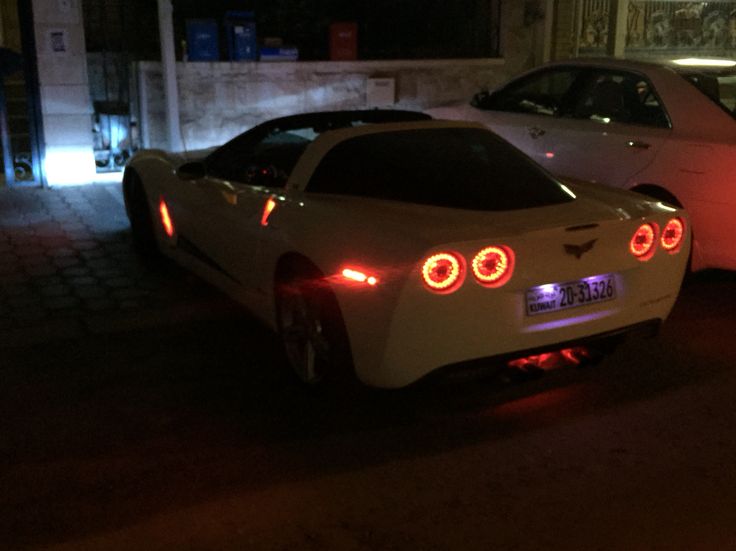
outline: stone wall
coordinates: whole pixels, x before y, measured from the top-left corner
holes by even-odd
[[[395,102],[386,107],[409,109],[421,109],[459,99],[468,99],[483,86],[492,86],[509,74],[502,59],[483,60],[327,62],[236,62],[177,63],[177,69],[182,137],[186,150],[203,148],[218,144],[264,120],[283,115],[320,110],[361,109],[373,107],[367,95],[368,80],[374,77],[395,79]],[[139,79],[141,90],[141,107],[140,120],[144,146],[163,147],[166,143],[162,76],[159,63],[146,62],[139,64]]]

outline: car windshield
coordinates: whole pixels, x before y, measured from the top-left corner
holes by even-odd
[[[489,131],[471,128],[432,128],[370,134],[349,139],[335,146],[320,163],[307,186],[307,191],[360,196],[463,209],[501,211],[552,205],[571,201],[574,197],[547,173],[514,147]]]
[[[285,184],[291,171],[308,144],[323,132],[374,123],[429,120],[430,116],[420,112],[397,110],[361,110],[353,111],[319,112],[283,117],[264,122],[234,138],[208,155],[205,161],[207,175],[231,181],[266,187],[280,187]]]
[[[726,111],[736,118],[736,72],[730,71],[717,72],[697,71],[680,71],[681,75],[693,84],[702,92]]]

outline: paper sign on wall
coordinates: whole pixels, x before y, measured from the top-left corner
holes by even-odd
[[[51,29],[48,34],[50,52],[57,55],[67,55],[69,50],[68,45],[68,33],[66,29]]]

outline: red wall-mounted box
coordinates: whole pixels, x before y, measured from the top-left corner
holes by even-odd
[[[358,28],[356,22],[332,22],[329,27],[330,33],[329,40],[330,60],[340,61],[357,60],[357,38]]]

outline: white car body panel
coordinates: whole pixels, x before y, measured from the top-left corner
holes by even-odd
[[[170,239],[157,222],[157,238],[162,251],[240,301],[274,329],[274,278],[280,258],[295,253],[310,260],[326,276],[337,299],[346,324],[356,375],[366,384],[383,387],[404,387],[444,365],[567,342],[667,317],[675,301],[686,266],[690,242],[688,231],[678,254],[659,251],[648,261],[637,260],[628,250],[629,240],[644,219],[661,227],[675,215],[690,225],[685,213],[639,195],[591,184],[568,184],[577,199],[568,203],[518,211],[486,212],[427,206],[350,196],[311,194],[304,188],[318,163],[334,146],[352,137],[385,131],[427,128],[474,127],[468,123],[432,122],[373,125],[324,133],[308,146],[283,189],[257,188],[239,183],[178,179],[175,168],[180,159],[157,152],[138,153],[129,165],[144,182],[151,212],[157,213],[159,198],[165,198],[178,232]],[[468,262],[479,249],[492,244],[503,244],[515,250],[516,266],[512,279],[500,289],[486,288],[475,282],[469,272],[460,288],[449,295],[430,292],[421,281],[421,262],[432,252],[451,250],[462,254]],[[531,286],[563,282],[608,273],[616,274],[617,299],[532,317],[525,314],[525,292]],[[379,282],[374,288],[344,281],[338,275],[344,266],[357,266],[377,275]],[[563,243],[580,244],[594,240],[596,246],[579,258],[564,253]],[[181,243],[186,228],[198,249],[207,253],[209,262],[193,254]],[[278,203],[265,226],[261,224],[262,209],[270,196]]]
[[[604,124],[594,121],[476,109],[466,102],[426,110],[435,118],[481,122],[510,141],[553,174],[628,189],[644,185],[653,185],[667,190],[691,214],[694,234],[692,269],[717,268],[736,270],[736,244],[731,237],[736,229],[736,137],[736,120],[668,66],[624,60],[579,59],[553,63],[524,73],[512,82],[549,67],[576,66],[603,69],[620,69],[644,75],[652,84],[671,121],[671,129],[629,124]],[[628,146],[629,141],[644,147]],[[530,133],[531,129],[538,135],[535,140]]]
[[[670,135],[670,129],[639,127],[633,129],[629,126],[614,123],[606,124],[588,120],[558,119],[530,114],[496,111],[482,111],[467,104],[461,106],[441,107],[427,111],[439,119],[467,120],[484,124],[523,151],[536,162],[560,177],[577,179],[621,187],[653,161]],[[643,148],[637,144],[647,144]]]
[[[606,125],[592,121],[560,120],[554,126],[541,123],[536,126],[545,132],[535,140],[533,158],[551,172],[562,177],[572,178],[610,185],[616,185],[621,182],[627,182],[648,166],[660,151],[671,132],[666,129],[641,127],[633,129],[629,126],[613,123]]]

